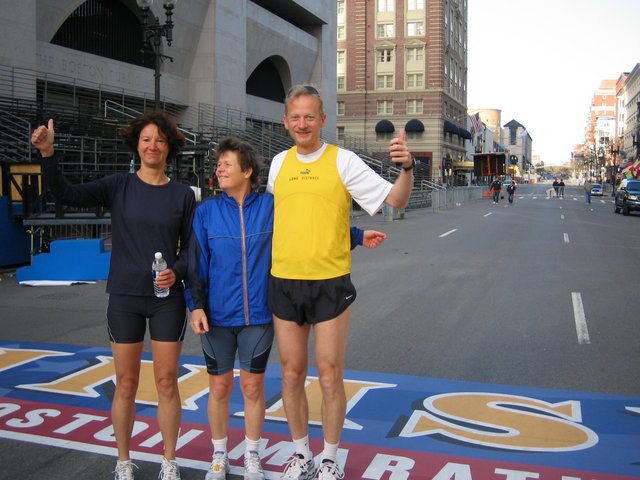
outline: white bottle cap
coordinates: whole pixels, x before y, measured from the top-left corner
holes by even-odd
[[[154,254],[156,259],[158,259],[162,258],[162,254],[161,252],[157,252]]]

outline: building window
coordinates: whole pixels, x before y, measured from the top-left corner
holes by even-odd
[[[344,91],[346,87],[345,77],[343,76],[338,76],[337,79],[337,83],[336,85],[338,90]]]
[[[395,0],[377,0],[378,6],[377,11],[380,12],[389,12],[394,11],[394,8]]]
[[[407,9],[410,10],[424,10],[424,0],[408,0],[407,3]]]
[[[377,26],[377,37],[380,38],[385,38],[394,37],[394,25],[391,23],[379,23]]]
[[[424,36],[424,26],[423,22],[411,22],[407,23],[407,36]]]
[[[337,127],[337,139],[340,140],[344,140],[345,136],[345,127],[341,126],[339,127]]]
[[[393,61],[393,49],[391,48],[381,48],[378,52],[378,62],[381,63],[388,63]]]
[[[337,53],[337,64],[340,65],[345,63],[345,61],[346,55],[344,50],[338,50]]]
[[[407,88],[422,88],[423,86],[423,74],[407,74],[407,80],[406,84]]]
[[[381,100],[377,101],[377,114],[380,115],[392,115],[393,113],[393,101],[389,100]]]
[[[423,101],[420,99],[410,99],[406,101],[406,113],[409,114],[422,114],[423,112]]]
[[[422,61],[424,57],[424,51],[423,47],[407,47],[406,50],[406,59],[408,62],[415,61]]]
[[[393,50],[391,49],[380,49],[377,56],[378,58],[378,62],[383,63],[385,63],[392,62],[393,58]]]
[[[345,33],[345,26],[343,25],[338,25],[337,28],[337,39],[339,40],[343,40],[346,38]]]
[[[345,12],[345,0],[337,0],[337,13],[338,15],[346,13]]]
[[[341,102],[337,102],[337,106],[336,109],[337,115],[343,116],[345,113],[345,102],[339,101]]]
[[[393,89],[394,85],[393,79],[393,75],[389,74],[380,74],[376,76],[376,89]]]

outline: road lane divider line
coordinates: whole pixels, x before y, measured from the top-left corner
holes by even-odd
[[[564,214],[561,214],[561,218],[563,221],[565,217]]]
[[[488,217],[488,216],[492,215],[493,212],[490,212],[486,214],[485,213],[484,217]]]
[[[564,239],[564,243],[570,243],[569,240],[569,238],[568,233],[564,233],[563,235]]]
[[[584,309],[580,292],[571,292],[572,299],[577,336],[579,344],[591,344],[584,310]]]
[[[439,238],[442,238],[447,236],[457,231],[459,229],[454,229],[440,235],[439,234]]]

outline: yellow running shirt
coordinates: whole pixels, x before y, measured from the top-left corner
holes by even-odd
[[[289,149],[274,182],[274,229],[272,255],[272,275],[279,278],[316,280],[333,278],[348,274],[351,266],[349,223],[350,196],[341,179],[337,167],[338,146],[328,145],[326,149],[316,161],[308,163],[298,161],[296,146]]]

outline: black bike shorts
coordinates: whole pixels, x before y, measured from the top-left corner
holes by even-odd
[[[241,370],[252,373],[261,374],[265,372],[274,336],[273,323],[261,325],[253,325],[234,327],[223,327],[211,326],[209,331],[201,336],[202,347],[208,372],[211,375],[220,375],[233,370],[237,351]]]

